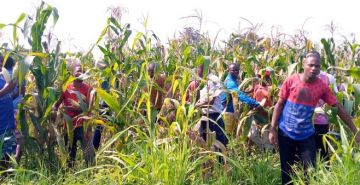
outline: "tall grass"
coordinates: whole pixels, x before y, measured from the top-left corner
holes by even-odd
[[[337,46],[333,39],[321,39],[321,46],[316,47],[311,40],[307,39],[304,32],[287,37],[280,33],[275,37],[263,38],[256,33],[259,25],[230,35],[224,48],[214,48],[209,37],[201,31],[202,18],[199,12],[195,18],[200,22],[199,29],[187,28],[181,33],[179,38],[168,39],[168,48],[164,47],[155,33],[147,29],[147,19],[144,20],[144,31],[134,32],[129,24],[123,24],[121,17],[110,17],[98,39],[88,53],[60,53],[60,43],[54,48],[49,48],[51,39],[43,36],[47,29],[47,20],[52,16],[55,23],[59,17],[56,8],[42,2],[33,18],[33,23],[25,23],[23,30],[32,29],[25,36],[31,44],[31,49],[25,49],[16,42],[14,48],[0,48],[7,53],[11,53],[23,58],[27,55],[36,56],[27,75],[29,82],[24,100],[20,107],[19,120],[25,141],[25,156],[19,164],[15,164],[11,172],[2,182],[12,184],[281,184],[279,157],[277,153],[248,147],[244,142],[231,137],[226,154],[217,152],[210,146],[200,147],[188,136],[200,118],[200,114],[194,105],[195,101],[186,102],[186,92],[191,79],[200,79],[192,69],[204,63],[219,77],[226,76],[226,65],[232,62],[240,63],[241,69],[241,80],[250,82],[256,71],[269,67],[275,69],[272,75],[273,87],[271,92],[275,102],[279,86],[287,75],[301,71],[301,61],[305,52],[315,48],[321,51],[323,55],[321,62],[324,70],[332,68],[338,75],[338,80],[346,74],[349,85],[347,93],[338,100],[355,101],[355,118],[359,121],[359,113],[356,109],[360,102],[359,85],[360,70],[356,65],[360,60],[360,50],[357,44],[347,41]],[[81,151],[78,155],[78,161],[74,168],[66,168],[67,152],[62,138],[66,131],[61,130],[63,119],[53,122],[49,117],[50,108],[57,99],[60,93],[72,80],[66,67],[66,60],[68,56],[80,58],[82,66],[88,70],[90,78],[86,80],[93,85],[97,93],[94,106],[85,108],[92,113],[88,118],[91,127],[97,124],[104,126],[102,147],[96,153],[96,166],[86,166],[82,161]],[[337,117],[331,117],[338,125],[334,128],[342,132],[342,143],[328,137],[334,156],[330,166],[318,162],[317,169],[309,172],[309,183],[314,184],[358,184],[359,159],[358,150],[352,142],[345,142],[350,136],[342,127]],[[166,83],[170,84],[169,102],[172,102],[175,120],[171,122],[166,122],[166,115],[161,115],[150,104],[150,90],[156,88],[145,68],[152,62],[158,64],[156,75],[162,74],[166,75]],[[98,47],[103,54],[103,69],[95,66],[91,52],[94,47]],[[99,99],[103,100],[109,105],[110,115],[100,115]],[[295,183],[304,185],[304,177],[300,170],[294,176]],[[100,84],[108,80],[110,88],[108,91],[101,89]],[[15,31],[25,17],[22,13],[15,25]],[[219,155],[227,160],[226,166],[218,163]],[[251,83],[242,83],[241,88],[246,89]],[[0,23],[0,29],[7,25]],[[248,115],[243,114],[240,121]]]
[[[332,151],[332,156],[330,161],[326,162],[322,161],[318,158],[316,166],[317,167],[310,170],[306,177],[304,175],[303,170],[297,170],[293,181],[297,184],[305,184],[307,181],[311,184],[359,184],[360,182],[359,178],[360,172],[359,173],[360,166],[359,155],[359,151],[358,147],[354,146],[354,143],[349,143],[348,140],[349,135],[345,134],[344,128],[340,125],[341,139],[336,139],[331,136],[324,137],[324,140],[330,145],[329,150]]]

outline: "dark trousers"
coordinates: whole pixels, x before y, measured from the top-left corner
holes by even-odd
[[[280,158],[281,164],[281,170],[282,184],[290,184],[291,179],[290,175],[292,175],[293,171],[291,166],[296,162],[294,161],[300,161],[306,173],[307,167],[315,166],[316,162],[316,151],[315,138],[315,134],[303,140],[298,141],[290,138],[283,132],[279,129],[278,139],[279,143]]]
[[[329,124],[322,125],[316,124],[314,124],[315,130],[316,151],[320,153],[320,156],[322,160],[327,161],[329,160],[329,154],[327,144],[324,145],[323,140],[323,135],[327,134],[329,130]]]
[[[76,127],[73,131],[73,136],[72,143],[69,143],[69,139],[67,134],[65,134],[64,141],[65,141],[65,145],[68,146],[69,150],[69,167],[72,167],[74,162],[76,158],[77,148],[77,142],[80,141],[82,150],[83,151],[83,155],[87,164],[93,162],[95,153],[94,152],[94,148],[91,139],[87,138],[86,137],[84,133],[84,129],[81,125],[81,127]]]
[[[209,115],[209,130],[211,131],[215,131],[216,135],[216,139],[221,142],[224,146],[226,146],[228,142],[228,140],[224,132],[223,131],[225,127],[224,124],[223,120],[220,114],[218,113],[212,113],[210,114]],[[207,135],[206,131],[207,127],[207,121],[201,121],[200,132],[201,137],[206,141],[207,139]],[[214,122],[215,121],[217,122]]]
[[[201,121],[200,132],[201,137],[206,141],[207,141],[207,132],[206,134],[207,127],[207,123],[209,123],[209,129],[210,131],[214,131],[216,135],[216,140],[217,140],[223,144],[226,148],[227,143],[228,145],[228,140],[223,130],[225,129],[225,125],[221,116],[220,113],[210,113],[208,119],[209,117],[209,121]],[[219,156],[218,161],[219,159],[219,163],[224,163],[224,159],[223,158]]]
[[[100,145],[101,139],[101,135],[103,128],[103,126],[99,125],[98,125],[95,130],[94,133],[93,140],[93,144],[95,149],[98,150],[98,149]]]

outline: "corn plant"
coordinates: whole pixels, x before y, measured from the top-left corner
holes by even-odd
[[[292,36],[277,32],[266,37],[259,35],[258,30],[261,26],[250,22],[251,26],[230,35],[225,48],[215,48],[206,32],[202,30],[203,17],[200,12],[187,18],[196,18],[199,22],[199,28],[185,27],[178,38],[169,38],[167,48],[152,30],[148,29],[148,17],[143,18],[144,31],[135,32],[129,24],[123,22],[120,8],[112,13],[100,35],[87,53],[70,53],[64,54],[60,52],[61,43],[56,43],[57,48],[51,48],[53,40],[48,32],[48,21],[52,16],[54,25],[59,17],[56,8],[42,2],[33,18],[22,13],[14,24],[0,24],[0,29],[9,26],[13,28],[13,48],[3,47],[4,52],[20,61],[21,71],[18,79],[28,79],[27,93],[20,107],[19,119],[25,143],[25,153],[27,165],[19,166],[13,170],[15,174],[13,179],[7,179],[9,183],[72,184],[92,183],[97,184],[249,184],[280,184],[280,171],[278,155],[257,150],[250,154],[243,142],[250,130],[252,123],[258,118],[254,112],[244,108],[238,118],[240,122],[239,131],[240,139],[231,137],[225,153],[215,152],[211,141],[202,145],[198,143],[194,134],[197,124],[201,119],[200,111],[195,107],[195,100],[186,101],[186,94],[189,83],[193,78],[201,81],[200,89],[206,84],[206,78],[201,79],[195,73],[193,69],[203,64],[216,75],[223,77],[227,75],[226,68],[228,63],[235,62],[241,65],[241,90],[249,89],[257,71],[263,73],[268,66],[275,70],[271,73],[272,83],[271,94],[275,102],[281,84],[288,75],[301,72],[301,64],[305,52],[315,49],[320,50],[322,54],[321,62],[323,70],[328,70],[337,75],[338,80],[344,79],[347,84],[347,92],[338,93],[338,102],[343,102],[349,113],[354,112],[355,123],[360,125],[358,108],[360,101],[359,70],[359,47],[355,41],[339,44],[332,38],[320,40],[321,46],[308,39],[306,31],[302,29]],[[66,151],[59,127],[67,117],[59,117],[55,122],[50,120],[50,110],[60,93],[73,79],[66,68],[66,56],[74,56],[81,59],[81,64],[89,75],[88,79],[96,91],[93,107],[84,107],[89,125],[100,124],[106,128],[103,132],[105,142],[96,155],[96,166],[85,167],[81,165],[71,169],[65,168]],[[332,136],[325,136],[333,154],[330,168],[319,164],[318,169],[309,173],[311,183],[325,184],[336,183],[358,184],[357,177],[359,157],[356,146],[347,134],[336,114],[336,110],[328,108],[329,120],[337,125],[332,129],[341,133],[341,142]],[[165,90],[157,85],[147,72],[147,68],[150,63],[158,64],[154,75],[163,75],[169,88]],[[150,98],[153,88],[168,95],[160,111],[152,106]],[[98,47],[102,53],[101,67],[95,65],[91,52],[94,47]],[[20,45],[16,36],[20,29],[32,48],[27,49]],[[107,103],[110,114],[100,115],[100,99]],[[32,56],[29,76],[25,77],[26,71],[23,59]],[[304,177],[299,173],[293,178],[296,183],[304,183]],[[216,161],[220,155],[227,160],[227,166],[223,166]],[[109,90],[101,89],[102,82],[108,82]],[[26,18],[23,29],[18,25]],[[173,119],[168,119],[169,114],[173,115]],[[269,107],[270,114],[274,107]],[[61,172],[55,172],[54,167]]]
[[[21,130],[24,137],[25,147],[26,148],[25,152],[30,160],[32,155],[36,153],[43,159],[48,159],[49,164],[55,164],[50,161],[56,161],[55,146],[54,135],[50,134],[53,129],[53,125],[49,118],[51,108],[53,104],[58,96],[58,92],[62,89],[62,84],[66,82],[68,76],[65,63],[61,61],[60,52],[60,42],[53,51],[52,48],[48,48],[50,44],[44,40],[44,32],[46,28],[46,24],[50,16],[53,16],[55,25],[58,18],[57,10],[49,5],[41,3],[34,18],[30,17],[27,19],[34,19],[34,22],[31,26],[29,41],[32,47],[31,52],[35,56],[30,67],[31,75],[33,80],[27,83],[34,83],[34,86],[28,86],[29,91],[24,98],[24,104],[21,104],[19,111],[19,121],[21,126]],[[58,77],[62,80],[57,86],[53,86]]]

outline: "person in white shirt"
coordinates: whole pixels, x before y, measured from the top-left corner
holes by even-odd
[[[205,120],[201,121],[200,132],[201,137],[205,140],[207,139],[207,122],[209,125],[209,131],[215,131],[216,135],[216,139],[221,142],[225,147],[229,143],[224,131],[225,126],[221,114],[224,109],[221,100],[220,95],[222,92],[219,78],[213,74],[209,73],[206,78],[207,83],[205,85],[200,91],[200,98],[196,104],[197,107],[201,107],[202,115],[207,117],[208,121]],[[203,66],[198,67],[202,68]]]

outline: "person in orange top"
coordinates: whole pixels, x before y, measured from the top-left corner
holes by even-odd
[[[81,115],[84,112],[78,104],[81,102],[77,99],[80,95],[82,99],[88,106],[90,101],[90,94],[92,87],[81,79],[81,76],[83,73],[81,66],[76,65],[73,69],[73,76],[77,78],[72,84],[70,84],[64,92],[62,92],[60,97],[51,110],[54,112],[58,109],[61,104],[63,104],[63,108],[66,115],[72,119],[73,133],[72,143],[69,146],[69,158],[70,156],[69,164],[70,168],[72,166],[74,161],[75,161],[77,148],[77,142],[80,141],[81,145],[85,158],[86,163],[92,162],[94,155],[94,148],[91,141],[90,132],[90,127],[84,132],[83,124],[85,120],[83,119]],[[69,139],[67,134],[65,134],[65,145],[69,145],[68,141]]]
[[[266,69],[264,77],[264,80],[259,80],[262,81],[255,85],[254,90],[253,98],[257,101],[260,102],[264,99],[266,99],[266,101],[264,105],[264,107],[269,107],[272,105],[269,93],[270,88],[271,84],[271,77],[270,79],[271,71],[268,69]]]

